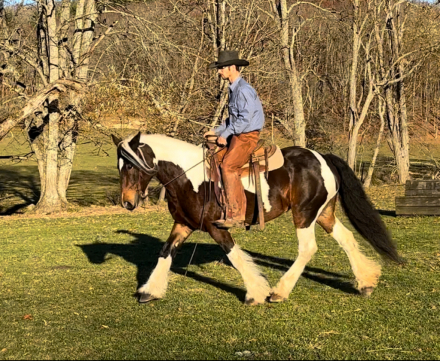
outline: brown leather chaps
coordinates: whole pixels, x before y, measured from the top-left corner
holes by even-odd
[[[245,133],[238,135],[233,135],[231,139],[226,153],[221,164],[222,178],[225,190],[228,207],[227,208],[226,218],[241,221],[245,221],[246,205],[246,199],[244,189],[240,177],[241,167],[250,161],[250,157],[256,146],[259,139],[260,131],[254,131],[249,133]]]

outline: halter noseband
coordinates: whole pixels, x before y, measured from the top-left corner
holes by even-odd
[[[158,173],[158,169],[157,164],[153,162],[153,167],[150,167],[146,161],[145,157],[143,153],[139,148],[141,148],[145,146],[145,144],[141,144],[138,148],[139,153],[145,165],[145,168],[149,171],[142,170],[142,169],[140,170],[149,175],[154,176]],[[149,173],[150,172],[152,173]]]

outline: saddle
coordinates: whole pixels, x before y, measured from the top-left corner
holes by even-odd
[[[241,167],[239,174],[240,178],[251,177],[255,185],[256,195],[258,207],[258,222],[261,230],[265,228],[264,221],[264,212],[261,191],[261,187],[260,174],[264,172],[264,175],[267,181],[269,172],[282,167],[284,163],[284,158],[279,147],[275,145],[264,146],[264,140],[259,140],[255,149],[251,155],[249,161]],[[214,183],[214,190],[218,204],[221,206],[225,214],[227,205],[224,187],[221,187],[222,181],[220,167],[224,157],[228,149],[227,147],[221,148],[216,145],[216,140],[217,136],[210,136],[206,142],[207,148],[205,156],[205,164],[208,178]]]

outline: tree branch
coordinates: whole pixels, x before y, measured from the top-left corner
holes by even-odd
[[[84,89],[85,85],[81,83],[76,81],[63,79],[60,79],[55,82],[48,85],[38,92],[31,98],[29,100],[26,106],[22,109],[14,116],[8,118],[1,123],[0,124],[0,140],[2,140],[10,130],[23,120],[35,112],[52,93],[56,91],[59,92],[66,92],[68,89],[76,92],[80,92]]]

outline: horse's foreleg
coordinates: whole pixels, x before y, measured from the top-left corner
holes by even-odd
[[[178,223],[175,223],[169,236],[159,255],[158,263],[146,283],[138,289],[139,298],[139,302],[142,303],[148,302],[155,299],[163,298],[166,292],[168,284],[168,274],[174,257],[176,253],[177,248],[192,234],[193,230],[186,226]]]
[[[335,216],[335,223],[330,233],[333,237],[345,251],[348,257],[357,282],[357,287],[361,294],[365,296],[369,296],[377,285],[381,272],[381,268],[379,264],[365,256],[360,250],[351,230],[350,232]]]
[[[296,260],[290,268],[282,277],[278,283],[273,289],[270,299],[271,302],[281,302],[286,300],[297,282],[305,267],[317,250],[317,246],[315,238],[315,221],[308,228],[297,228],[297,236],[299,245],[298,248],[299,252]]]
[[[265,302],[270,293],[270,287],[265,277],[261,273],[257,266],[253,261],[251,256],[242,250],[234,241],[228,231],[212,227],[208,231],[214,240],[223,248],[232,264],[240,273],[243,279],[247,291],[245,299],[245,303],[248,305],[257,305]]]

